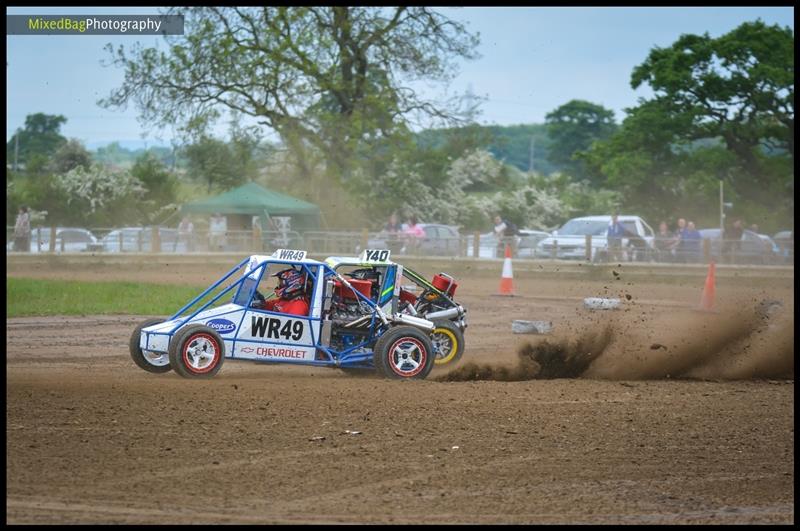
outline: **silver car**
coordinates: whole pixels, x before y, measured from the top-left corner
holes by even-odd
[[[57,227],[54,251],[58,253],[63,252],[88,252],[100,250],[101,246],[97,239],[89,230],[81,228],[63,227]],[[51,228],[47,227],[37,227],[31,230],[30,247],[30,253],[50,252],[50,245]]]

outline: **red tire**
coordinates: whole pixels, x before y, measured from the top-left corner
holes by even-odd
[[[427,377],[435,364],[435,354],[429,336],[416,328],[408,326],[398,326],[387,331],[376,343],[374,351],[374,364],[378,373],[387,378],[394,379],[423,379]]]
[[[225,350],[224,342],[218,333],[210,327],[200,324],[183,327],[175,334],[170,342],[169,349],[170,366],[180,375],[187,378],[211,378],[220,370],[224,360]]]

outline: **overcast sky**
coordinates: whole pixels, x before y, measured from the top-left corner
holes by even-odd
[[[708,33],[713,37],[729,32],[743,22],[761,19],[766,23],[794,27],[794,7],[618,8],[573,7],[473,8],[439,8],[445,14],[466,23],[469,31],[481,33],[480,60],[460,63],[460,73],[449,89],[452,93],[469,90],[488,99],[483,105],[480,123],[506,125],[543,122],[548,112],[572,99],[586,99],[614,110],[618,122],[624,117],[624,108],[636,105],[637,98],[650,95],[645,87],[634,92],[629,83],[632,69],[643,61],[653,46],[668,47],[683,33]],[[65,115],[68,120],[61,130],[65,136],[78,138],[92,148],[117,140],[130,147],[142,146],[147,132],[147,145],[168,144],[169,138],[158,138],[158,133],[144,130],[136,120],[137,110],[109,111],[96,106],[96,101],[121,84],[123,70],[100,66],[100,61],[108,57],[102,46],[109,42],[128,45],[138,40],[149,46],[162,38],[158,36],[7,36],[7,139],[23,124],[26,115],[38,112]],[[157,8],[25,8],[7,8],[7,14],[157,14]],[[431,94],[443,92],[438,86]]]

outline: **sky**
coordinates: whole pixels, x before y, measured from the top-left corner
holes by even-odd
[[[547,113],[572,99],[584,99],[613,110],[618,122],[625,117],[624,109],[635,106],[638,99],[652,95],[647,87],[632,90],[629,79],[633,68],[644,61],[652,47],[668,47],[683,34],[708,34],[715,38],[750,20],[794,28],[794,7],[678,7],[479,7],[457,8],[441,7],[436,10],[466,24],[468,31],[480,33],[479,60],[459,61],[460,73],[446,90],[449,94],[470,91],[485,99],[477,122],[484,124],[508,125],[544,122]],[[67,119],[61,134],[81,140],[91,149],[116,141],[129,148],[169,144],[169,133],[147,130],[138,121],[135,107],[113,111],[100,108],[95,102],[122,84],[123,70],[100,65],[110,56],[103,48],[108,43],[130,45],[137,41],[148,47],[163,39],[156,36],[35,36],[7,35],[7,140],[24,124],[25,116],[38,112],[64,115]],[[158,8],[16,8],[7,8],[7,14],[158,14]],[[432,97],[446,92],[444,86],[417,85]],[[216,131],[222,136],[226,128],[222,124]]]

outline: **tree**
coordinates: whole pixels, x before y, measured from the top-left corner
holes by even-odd
[[[43,169],[49,159],[60,145],[66,142],[66,138],[60,134],[60,128],[67,120],[63,115],[49,115],[42,113],[36,113],[26,117],[24,128],[16,132],[7,143],[7,158],[10,162],[15,160],[15,150],[19,162],[24,163],[29,173],[35,173]]]
[[[203,7],[171,9],[171,13],[185,15],[185,31],[183,36],[167,36],[168,50],[106,47],[112,54],[112,64],[125,69],[124,84],[99,103],[113,109],[131,102],[137,104],[144,122],[168,127],[177,124],[184,130],[202,130],[224,112],[236,111],[277,132],[307,179],[314,169],[306,165],[306,152],[312,148],[323,153],[329,170],[336,176],[348,176],[357,146],[407,132],[410,121],[421,118],[451,120],[458,118],[449,104],[427,101],[406,83],[413,80],[446,81],[453,77],[455,58],[473,58],[478,38],[467,33],[464,26],[427,7],[376,7],[316,6],[232,8]]]
[[[70,139],[63,143],[52,156],[48,168],[52,172],[61,174],[66,173],[77,167],[82,167],[87,170],[92,164],[92,156],[79,140],[75,139]]]
[[[154,154],[150,152],[145,152],[137,158],[130,172],[132,177],[141,182],[146,191],[143,196],[144,200],[150,202],[155,209],[175,203],[177,194],[177,180],[175,175],[170,172],[162,161]]]
[[[716,204],[720,179],[725,182],[725,194],[752,216],[760,218],[761,226],[774,226],[793,210],[791,187],[793,180],[793,58],[794,42],[792,29],[755,22],[746,22],[720,38],[684,34],[669,48],[653,48],[645,61],[634,69],[630,83],[635,89],[646,83],[653,89],[654,96],[631,109],[618,132],[605,141],[595,143],[582,157],[593,170],[602,173],[608,185],[624,192],[626,206],[646,207],[661,216],[672,216],[678,210],[713,225],[718,224],[718,212],[708,206]]]
[[[600,105],[582,100],[572,100],[546,115],[547,132],[551,141],[548,158],[553,164],[558,166],[565,172],[570,174],[579,179],[586,178],[596,184],[600,184],[597,175],[588,175],[583,161],[575,158],[576,153],[586,151],[595,141],[607,139],[618,129],[614,119],[614,113]]]
[[[241,170],[241,161],[237,159],[228,143],[208,136],[203,136],[196,142],[186,147],[184,151],[188,162],[187,172],[192,178],[205,184],[208,193],[211,193],[213,189],[224,190],[234,187],[245,182],[246,177]]]

